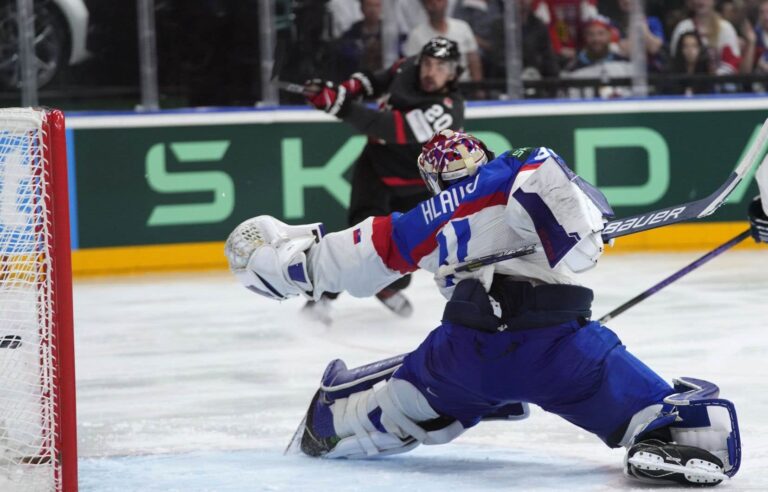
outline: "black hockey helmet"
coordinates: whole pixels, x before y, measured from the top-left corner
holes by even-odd
[[[458,45],[455,41],[439,36],[431,39],[424,45],[419,57],[428,56],[439,59],[459,62],[460,56]]]
[[[444,37],[440,36],[431,39],[423,46],[418,59],[419,65],[424,56],[428,56],[434,58],[455,63],[455,78],[450,84],[451,87],[455,87],[456,82],[464,71],[464,67],[461,64],[458,44],[454,41]]]

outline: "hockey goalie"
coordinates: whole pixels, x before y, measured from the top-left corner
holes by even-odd
[[[553,150],[546,148],[517,148],[495,157],[482,142],[469,134],[444,130],[425,143],[417,165],[433,197],[407,212],[369,218],[348,229],[322,236],[322,225],[290,226],[264,215],[240,223],[227,240],[226,251],[231,270],[248,289],[275,300],[301,295],[316,300],[325,292],[346,291],[355,296],[371,296],[398,278],[420,268],[434,273],[437,286],[447,299],[441,323],[410,353],[349,370],[340,359],[329,362],[296,439],[303,454],[324,458],[366,458],[406,452],[420,445],[445,444],[485,419],[525,419],[532,403],[590,432],[610,447],[625,447],[624,473],[634,479],[657,484],[716,485],[739,470],[741,448],[735,410],[732,402],[719,398],[717,385],[695,378],[678,378],[671,385],[631,354],[611,330],[591,318],[592,291],[578,284],[577,274],[595,266],[604,249],[600,231],[612,212],[602,193],[574,174]],[[535,244],[535,253],[499,262],[470,272],[443,276],[437,274],[441,266]]]

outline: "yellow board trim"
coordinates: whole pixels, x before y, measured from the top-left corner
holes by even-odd
[[[177,271],[225,269],[227,265],[223,252],[224,242],[199,243],[80,249],[72,253],[73,275],[78,276],[110,275],[166,271]],[[712,249],[745,230],[749,225],[745,222],[721,222],[717,223],[682,224],[657,229],[616,239],[614,247],[607,247],[606,251],[611,254],[618,253],[644,251],[675,251]],[[758,246],[749,239],[740,244],[738,248],[753,248]]]
[[[224,255],[224,242],[198,243],[120,247],[81,249],[72,252],[73,275],[81,276],[142,273],[146,272],[224,269],[227,265]]]

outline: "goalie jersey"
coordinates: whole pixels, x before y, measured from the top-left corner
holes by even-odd
[[[501,262],[492,266],[495,272],[534,283],[576,284],[573,274],[593,266],[603,249],[600,233],[606,217],[611,215],[610,208],[601,193],[574,174],[553,150],[542,147],[510,150],[487,164],[479,167],[476,174],[466,178],[407,212],[369,218],[348,229],[327,235],[309,251],[309,269],[316,299],[324,292],[347,291],[355,297],[370,296],[399,277],[421,268],[436,274],[440,267],[503,251],[534,245],[538,248],[534,254]],[[457,280],[450,276],[434,278],[444,296],[449,299]]]

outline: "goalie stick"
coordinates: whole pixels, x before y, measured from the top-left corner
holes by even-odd
[[[617,220],[609,221],[602,232],[603,241],[607,242],[614,238],[660,227],[671,224],[694,219],[702,218],[710,215],[722,205],[725,200],[751,169],[755,166],[768,139],[768,120],[766,120],[760,130],[757,137],[736,168],[722,185],[712,194],[699,200]],[[762,162],[768,162],[768,155]]]
[[[768,141],[768,118],[762,126],[757,137],[734,171],[729,176],[725,182],[712,194],[700,200],[664,208],[626,218],[608,221],[602,232],[603,243],[607,243],[615,238],[690,220],[706,217],[719,208],[744,177],[757,163],[763,149]],[[465,272],[477,270],[483,266],[531,254],[537,251],[535,244],[518,249],[502,251],[456,264],[441,266],[438,271],[438,277],[444,277],[459,272]],[[768,167],[768,154],[761,162]]]

